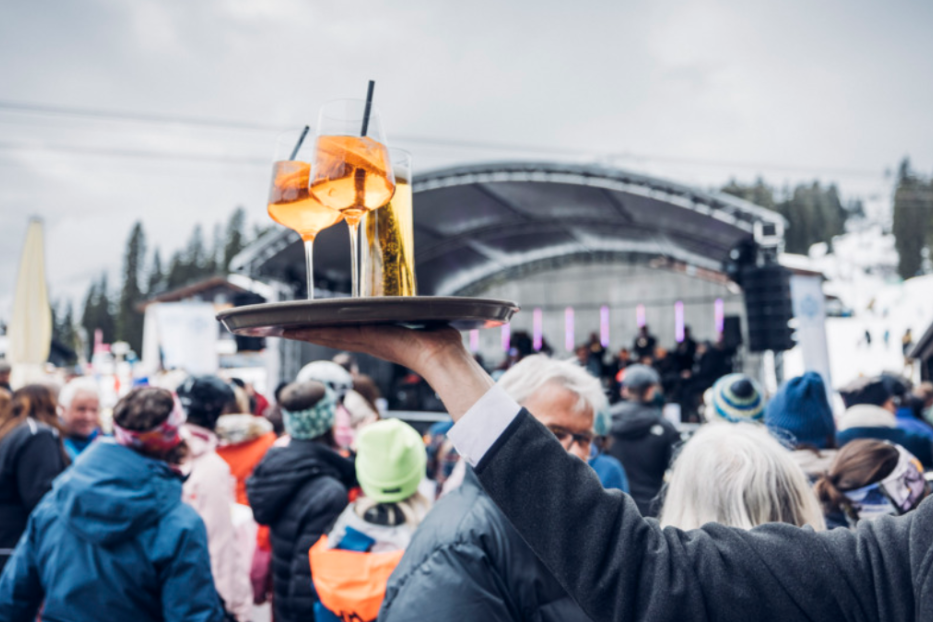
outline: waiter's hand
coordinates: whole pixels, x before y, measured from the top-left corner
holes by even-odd
[[[313,343],[335,349],[365,353],[407,367],[423,377],[432,387],[444,403],[453,419],[457,420],[495,383],[465,348],[460,333],[450,327],[427,330],[415,330],[394,326],[359,326],[355,327],[287,330],[282,337]]]

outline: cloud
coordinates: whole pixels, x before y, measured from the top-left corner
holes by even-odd
[[[909,152],[920,170],[933,170],[933,130],[927,120],[933,99],[933,43],[927,32],[933,4],[903,0],[882,6],[864,1],[809,3],[799,0],[760,6],[734,0],[633,3],[480,0],[469,4],[430,2],[317,3],[300,0],[206,0],[202,2],[91,0],[81,4],[55,0],[42,3],[6,3],[0,12],[0,76],[4,100],[290,126],[312,123],[322,102],[339,97],[362,97],[367,79],[377,79],[377,98],[390,138],[414,152],[416,171],[470,161],[515,158],[560,158],[553,149],[594,154],[563,158],[592,159],[607,152],[652,156],[616,158],[616,164],[691,183],[714,186],[734,175],[749,178],[760,172],[777,183],[820,175],[819,167],[878,170],[871,179],[839,178],[843,192],[885,194],[881,171]],[[165,257],[183,244],[194,221],[209,227],[241,204],[254,222],[265,222],[266,166],[172,159],[171,154],[261,161],[270,158],[275,133],[16,113],[0,108],[0,318],[6,314],[21,240],[29,214],[43,214],[48,224],[49,277],[54,289],[83,291],[88,277],[106,268],[116,272],[131,223],[140,218]],[[541,153],[446,147],[403,140],[417,136],[550,147]],[[715,162],[760,162],[766,166],[737,168]],[[770,163],[815,169],[794,174]],[[160,158],[133,156],[125,152],[162,153]],[[55,150],[62,145],[86,151]]]

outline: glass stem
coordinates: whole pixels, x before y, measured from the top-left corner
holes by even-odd
[[[304,240],[304,245],[306,261],[307,281],[307,300],[315,300],[314,290],[313,254],[313,247],[314,239]]]
[[[352,223],[348,220],[347,222],[350,236],[351,263],[352,285],[352,298],[360,298],[360,289],[358,263],[359,221]]]

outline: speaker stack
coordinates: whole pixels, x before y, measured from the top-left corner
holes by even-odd
[[[237,352],[247,352],[260,351],[265,348],[265,339],[261,337],[253,337],[237,335],[235,337]],[[265,298],[253,292],[241,292],[234,295],[232,302],[235,307],[257,304],[261,304],[266,302]]]
[[[788,324],[793,318],[793,310],[790,289],[790,270],[776,264],[767,264],[760,266],[746,266],[742,268],[741,282],[744,292],[748,326],[749,348],[751,352],[774,351],[785,351],[794,347],[793,331]]]

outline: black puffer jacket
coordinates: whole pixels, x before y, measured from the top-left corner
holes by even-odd
[[[528,621],[533,622],[586,622],[590,620],[534,554],[480,486],[473,471],[469,470],[461,487],[440,501],[419,527],[388,584],[379,618],[380,622],[425,622],[431,620],[464,620],[490,622]]]
[[[276,622],[306,622],[314,620],[313,608],[316,598],[311,579],[308,551],[348,504],[348,490],[355,485],[353,463],[319,442],[293,439],[287,447],[271,447],[246,483],[249,502],[258,523],[270,526],[272,549],[272,563],[274,598],[273,603]]]
[[[28,518],[33,509],[52,486],[52,481],[65,469],[66,465],[56,430],[30,418],[14,429],[0,441],[0,573],[26,527]]]
[[[629,480],[631,494],[643,516],[652,517],[657,515],[657,508],[652,502],[663,486],[663,476],[670,463],[674,448],[680,441],[679,434],[672,424],[661,416],[660,410],[652,405],[633,402],[621,402],[611,408],[612,422],[611,434],[613,440],[608,453],[622,463]]]

